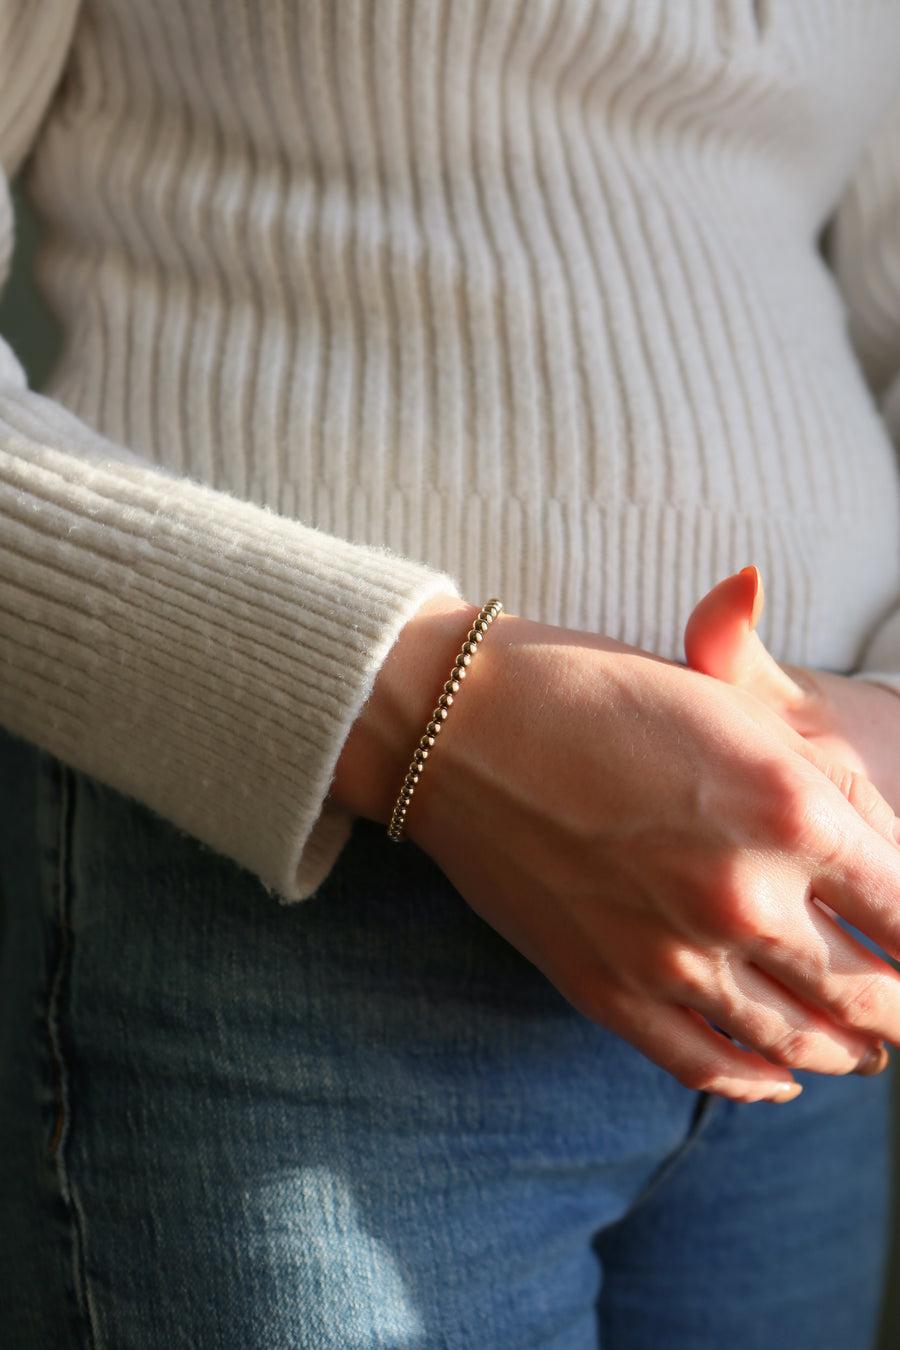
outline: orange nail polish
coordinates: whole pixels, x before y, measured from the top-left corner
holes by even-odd
[[[741,570],[740,575],[752,578],[754,583],[754,588],[751,611],[749,618],[749,625],[752,631],[759,622],[764,606],[764,590],[761,575],[757,567],[753,565],[749,565]]]

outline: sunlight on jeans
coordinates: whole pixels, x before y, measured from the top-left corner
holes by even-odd
[[[384,1350],[421,1344],[425,1329],[410,1300],[395,1259],[385,1242],[366,1231],[360,1208],[344,1181],[324,1167],[309,1167],[268,1185],[248,1199],[263,1215],[268,1264],[279,1284],[280,1305],[295,1308],[305,1336],[318,1346],[340,1346],[344,1350]]]

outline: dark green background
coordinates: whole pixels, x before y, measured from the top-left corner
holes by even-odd
[[[31,386],[38,389],[52,368],[59,350],[58,335],[51,318],[32,287],[30,277],[37,234],[34,220],[18,192],[14,192],[17,217],[17,243],[12,272],[0,303],[0,332],[10,341],[28,373]],[[900,1223],[900,1183],[895,1182],[894,1191],[895,1240],[893,1244],[888,1296],[879,1350],[898,1350],[900,1343]],[[895,1078],[895,1098],[898,1103],[897,1115],[900,1120],[900,1073]],[[772,1350],[790,1350],[790,1347],[773,1345]],[[841,1347],[823,1347],[823,1350],[841,1350]],[[900,1142],[894,1152],[900,1156]],[[810,1234],[810,1241],[815,1243],[815,1234]]]

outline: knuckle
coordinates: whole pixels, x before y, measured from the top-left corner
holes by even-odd
[[[669,995],[675,995],[682,1001],[689,1003],[693,1001],[692,996],[698,994],[704,987],[697,954],[686,946],[672,943],[664,946],[657,950],[648,966],[648,972],[660,991]]]
[[[630,959],[617,963],[616,979],[633,994],[655,997],[678,997],[686,990],[700,985],[696,955],[684,940],[669,932],[645,934],[641,947],[630,954]]]
[[[845,1025],[849,1027],[868,1029],[878,1026],[884,1007],[884,992],[881,977],[872,975],[853,984],[849,987],[838,990],[831,1000],[831,1007],[836,1017]]]
[[[832,789],[835,785],[846,798],[852,772],[837,765],[829,766],[825,776],[816,769],[814,777],[791,770],[780,764],[769,765],[767,776],[767,798],[764,810],[763,826],[778,849],[793,856],[827,859],[840,852],[845,843],[846,823]]]
[[[715,936],[728,943],[739,946],[759,937],[763,914],[762,909],[756,896],[746,891],[741,891],[723,895],[720,899],[717,911],[717,920]]]
[[[844,794],[850,804],[862,818],[880,833],[888,833],[893,823],[893,813],[887,803],[870,780],[862,774],[850,771]]]
[[[819,821],[813,810],[810,797],[796,782],[777,775],[769,806],[771,822],[777,842],[790,854],[805,853],[809,849]]]
[[[722,1017],[730,1013],[734,992],[734,979],[728,952],[720,949],[700,948],[687,945],[671,945],[661,952],[652,963],[650,975],[655,995],[671,999],[682,1006],[698,1010],[715,1008]]]
[[[759,936],[765,912],[760,893],[758,880],[748,870],[745,859],[733,857],[720,862],[710,875],[709,882],[711,888],[708,909],[709,932],[712,937],[728,944],[743,944]]]
[[[800,1067],[815,1060],[819,1037],[808,1025],[788,1029],[768,1045],[764,1051],[766,1058],[775,1064],[784,1067]]]

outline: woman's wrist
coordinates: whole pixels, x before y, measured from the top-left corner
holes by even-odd
[[[473,658],[477,655],[486,635],[504,607],[498,598],[491,598],[481,608],[467,632],[439,694],[423,731],[416,744],[396,800],[388,827],[388,835],[393,842],[401,842],[405,836],[406,818],[417,792],[431,752],[437,743],[446,721],[468,675]]]
[[[437,595],[422,605],[401,631],[378,674],[369,697],[353,725],[338,759],[330,796],[335,802],[356,814],[387,824],[413,749],[419,739],[461,643],[480,607],[450,595]]]

